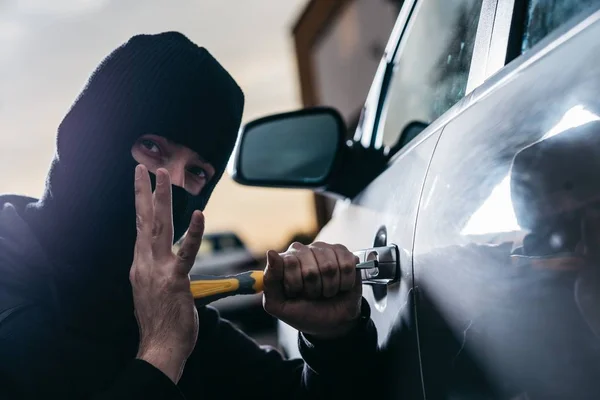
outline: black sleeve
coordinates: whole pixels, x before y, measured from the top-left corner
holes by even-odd
[[[319,341],[307,335],[299,334],[298,340],[300,352],[306,363],[305,384],[311,391],[327,399],[340,398],[347,399],[371,397],[366,389],[372,388],[369,384],[369,374],[376,369],[377,337],[376,327],[370,317],[370,308],[368,303],[363,297],[361,308],[361,316],[359,322],[353,331],[344,337],[336,340]]]
[[[92,400],[101,400],[128,399],[135,400],[139,399],[160,400],[185,400],[183,395],[175,384],[162,372],[150,364],[142,360],[132,360],[127,369],[120,374],[115,382],[106,390],[93,396]]]
[[[82,340],[59,325],[46,310],[41,307],[30,305],[22,305],[0,312],[0,398],[4,400],[18,400],[46,398],[104,400],[129,399],[129,400],[144,399],[185,400],[177,386],[163,373],[145,361],[133,359],[126,367],[119,369],[97,356],[103,349]]]
[[[370,318],[370,310],[367,302],[363,299],[361,320],[354,331],[345,337],[334,341],[317,341],[299,334],[300,351],[306,362],[301,359],[285,360],[280,353],[273,349],[261,347],[250,338],[220,317],[217,311],[209,307],[199,307],[200,323],[200,332],[196,348],[187,363],[179,387],[188,400],[235,398],[258,398],[262,400],[279,399],[321,399],[344,398],[345,400],[365,398],[364,379],[365,371],[374,360],[377,352],[377,336],[375,327]]]

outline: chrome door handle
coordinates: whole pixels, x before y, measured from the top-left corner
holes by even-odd
[[[359,259],[359,263],[355,267],[360,270],[362,279],[364,284],[379,284],[388,285],[400,280],[400,266],[398,250],[397,246],[392,244],[387,246],[370,248],[353,252]]]

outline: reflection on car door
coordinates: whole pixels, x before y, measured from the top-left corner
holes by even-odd
[[[435,151],[424,187],[417,224],[414,251],[414,267],[419,335],[425,391],[428,398],[476,399],[591,399],[600,397],[600,98],[600,12],[571,28],[548,39],[472,94],[471,105],[445,127]],[[547,10],[565,10],[557,6]]]

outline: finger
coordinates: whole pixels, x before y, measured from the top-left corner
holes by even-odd
[[[312,251],[305,245],[300,251],[294,251],[294,253],[300,262],[301,273],[303,281],[303,294],[310,299],[319,299],[322,295],[322,282],[317,261],[314,256]]]
[[[177,271],[185,275],[189,274],[192,267],[201,244],[205,226],[205,221],[204,216],[201,211],[195,210],[192,216],[188,231],[177,254]]]
[[[336,296],[340,290],[340,274],[338,262],[336,254],[330,245],[326,245],[319,243],[311,245],[310,248],[317,262],[317,265],[320,273],[322,285],[322,293],[323,297],[330,298]]]
[[[301,265],[296,255],[288,252],[287,252],[282,256],[283,262],[283,282],[284,292],[286,296],[291,298],[299,296],[302,292],[303,288],[303,283]]]
[[[156,187],[153,198],[154,202],[153,227],[153,245],[154,255],[159,258],[163,258],[172,255],[173,236],[172,199],[170,177],[168,171],[160,167],[156,172]]]
[[[340,269],[340,291],[349,291],[355,286],[357,272],[356,265],[359,262],[358,258],[343,245],[338,244],[333,246],[333,250],[335,251]]]
[[[152,202],[152,196],[150,180],[146,167],[142,165],[137,165],[135,171],[135,179],[134,183],[136,216],[136,222],[137,234],[135,250],[139,257],[143,255],[147,256],[151,254],[153,209]]]
[[[352,291],[360,296],[361,294],[362,296],[362,279],[360,271],[355,269],[354,276],[354,282],[352,287]]]

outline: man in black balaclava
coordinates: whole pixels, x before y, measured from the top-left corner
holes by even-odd
[[[68,399],[100,399],[323,398],[357,398],[365,396],[362,381],[364,367],[372,364],[378,341],[355,269],[355,256],[342,246],[317,243],[308,246],[294,244],[283,255],[270,250],[265,275],[265,309],[299,330],[299,348],[305,360],[284,360],[276,351],[261,348],[208,307],[194,307],[187,276],[199,247],[205,223],[202,211],[225,168],[235,143],[242,116],[244,95],[234,80],[211,55],[178,32],[134,36],[102,61],[58,128],[56,153],[47,178],[45,193],[40,200],[14,195],[2,195],[0,217],[0,394],[3,399],[55,398]],[[174,256],[170,246],[187,231],[180,253]]]

